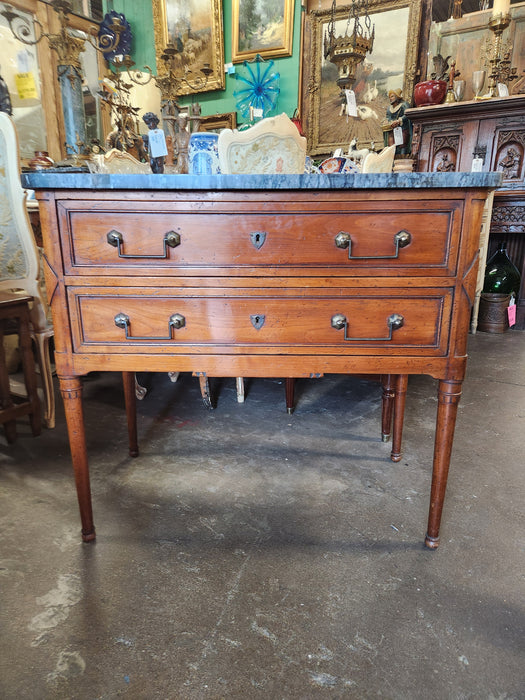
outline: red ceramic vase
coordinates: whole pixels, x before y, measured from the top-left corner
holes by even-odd
[[[417,107],[429,105],[436,105],[442,103],[446,95],[447,89],[447,82],[443,80],[428,80],[416,84],[414,90],[414,101]]]

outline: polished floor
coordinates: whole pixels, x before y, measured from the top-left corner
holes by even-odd
[[[297,411],[286,415],[282,380],[248,380],[245,404],[237,404],[234,379],[214,381],[215,411],[203,408],[197,379],[185,374],[174,384],[163,374],[142,376],[149,393],[139,405],[140,457],[129,459],[120,378],[117,374],[90,375],[85,384],[85,408],[98,542],[82,544],[61,401],[56,429],[32,438],[27,424],[20,420],[18,441],[9,447],[0,435],[0,699],[9,700],[133,698],[146,700],[359,698],[515,700],[525,696],[525,332],[510,331],[501,335],[478,334],[469,338],[470,363],[459,413],[439,551],[424,549],[436,404],[434,379],[413,376],[409,381],[403,460],[396,465],[389,460],[389,445],[380,441],[380,390],[377,383],[343,375],[297,382]]]

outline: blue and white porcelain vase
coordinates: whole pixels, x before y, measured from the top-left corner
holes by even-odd
[[[193,132],[190,137],[188,157],[189,157],[189,173],[199,175],[211,175],[220,173],[219,159],[218,154],[218,134],[211,132]]]

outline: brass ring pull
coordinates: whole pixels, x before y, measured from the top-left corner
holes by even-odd
[[[343,249],[348,249],[348,259],[353,260],[364,260],[369,259],[373,260],[382,259],[395,259],[399,257],[399,250],[407,246],[411,243],[411,235],[407,230],[402,230],[395,234],[393,239],[395,247],[395,251],[393,255],[365,256],[352,256],[351,251],[352,243],[350,234],[343,231],[339,232],[335,237],[335,241],[336,247]]]
[[[119,313],[113,318],[116,326],[125,330],[125,338],[128,340],[145,340],[149,341],[168,340],[172,340],[173,336],[172,329],[179,329],[185,326],[185,317],[180,314],[174,314],[169,318],[168,329],[168,336],[162,337],[155,337],[133,336],[129,334],[130,319],[128,315],[123,313]]]
[[[393,312],[387,319],[387,325],[389,329],[389,333],[388,336],[382,337],[350,337],[347,335],[348,323],[347,318],[342,314],[336,314],[332,317],[331,322],[332,327],[338,330],[344,329],[344,341],[391,341],[393,336],[393,331],[402,327],[404,323],[404,319],[402,315]]]
[[[168,259],[168,247],[174,248],[181,244],[181,237],[179,233],[172,231],[166,233],[163,240],[163,254],[139,255],[124,254],[122,251],[123,240],[123,236],[121,232],[112,229],[106,236],[108,244],[118,248],[118,257],[126,259]]]

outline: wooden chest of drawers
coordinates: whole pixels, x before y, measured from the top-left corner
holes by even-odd
[[[81,408],[81,375],[91,370],[146,371],[190,371],[211,376],[318,376],[326,373],[429,374],[439,380],[436,443],[427,546],[436,548],[458,401],[466,363],[466,338],[476,277],[479,233],[484,200],[499,178],[494,173],[458,176],[433,175],[433,185],[424,187],[411,175],[357,176],[278,178],[269,189],[264,178],[245,176],[211,178],[214,188],[189,176],[151,176],[141,190],[123,176],[112,176],[111,187],[82,187],[82,183],[97,184],[97,177],[71,176],[68,185],[57,186],[50,177],[26,176],[26,184],[38,190],[47,264],[46,279],[55,327],[57,372],[64,397],[85,540],[95,539]],[[363,182],[368,189],[353,189]]]

